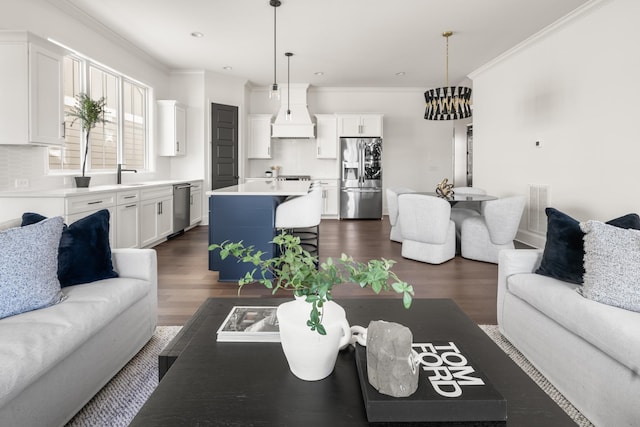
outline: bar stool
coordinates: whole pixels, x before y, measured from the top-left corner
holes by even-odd
[[[322,203],[322,187],[317,183],[310,187],[309,192],[305,195],[289,199],[279,204],[276,209],[275,220],[275,228],[281,230],[285,230],[289,233],[300,238],[302,247],[312,255],[319,256],[319,226],[321,221]]]

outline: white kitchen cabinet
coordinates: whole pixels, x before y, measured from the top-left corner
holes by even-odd
[[[70,224],[91,214],[103,209],[107,209],[110,213],[109,236],[110,245],[115,248],[117,238],[116,233],[117,228],[116,199],[116,192],[111,192],[105,193],[101,192],[91,194],[65,197],[64,202],[64,218],[66,224]]]
[[[13,145],[64,145],[64,124],[63,59],[66,52],[58,46],[25,31],[0,31],[0,104],[0,144]]]
[[[383,137],[383,114],[340,114],[337,116],[338,124],[338,137]]]
[[[316,141],[317,146],[316,153],[316,157],[322,159],[333,159],[337,158],[338,149],[337,122],[336,116],[333,114],[316,114],[316,130],[317,128]]]
[[[159,142],[158,147],[160,156],[182,156],[186,155],[187,147],[187,127],[186,107],[174,100],[157,100],[158,118],[158,138]]]
[[[118,226],[116,229],[116,239],[112,246],[119,248],[138,248],[140,245],[139,235],[140,227],[140,190],[129,190],[117,193],[116,217]]]
[[[191,182],[190,205],[190,225],[193,226],[200,222],[202,219],[202,202],[203,204],[202,195],[202,182]]]
[[[338,189],[338,180],[321,180],[320,183],[322,187],[322,198],[323,204],[322,215],[329,216],[338,216],[338,202],[339,198]]]
[[[248,138],[247,157],[251,159],[271,159],[271,124],[272,116],[268,114],[252,114],[248,116]]]
[[[173,232],[173,186],[163,186],[141,190],[140,217],[140,243],[141,247],[146,247],[169,235]]]

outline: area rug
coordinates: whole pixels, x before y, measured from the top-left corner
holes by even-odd
[[[177,326],[157,327],[155,334],[145,347],[65,426],[70,427],[126,427],[156,387],[158,383],[158,355],[182,327]],[[593,424],[565,399],[531,364],[512,344],[501,335],[496,325],[480,325],[484,332],[554,400],[580,427],[593,427]]]

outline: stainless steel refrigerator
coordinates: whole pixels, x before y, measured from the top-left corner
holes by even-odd
[[[382,219],[382,138],[340,138],[341,151],[340,219],[347,219],[355,218],[360,219]]]

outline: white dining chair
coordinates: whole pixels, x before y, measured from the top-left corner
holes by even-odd
[[[513,196],[500,199],[482,202],[481,215],[473,216],[464,220],[461,229],[461,255],[465,258],[497,264],[499,252],[504,249],[513,249],[515,236],[518,230],[525,204],[525,196]]]
[[[398,197],[400,194],[411,193],[415,193],[415,190],[407,187],[395,187],[386,189],[387,203],[389,221],[391,226],[390,235],[390,240],[397,242],[402,242],[402,235],[398,218]]]
[[[406,258],[433,264],[441,264],[455,257],[455,224],[450,218],[451,207],[448,201],[437,197],[418,194],[401,194],[398,199],[399,209],[399,220],[403,237],[401,255]]]

